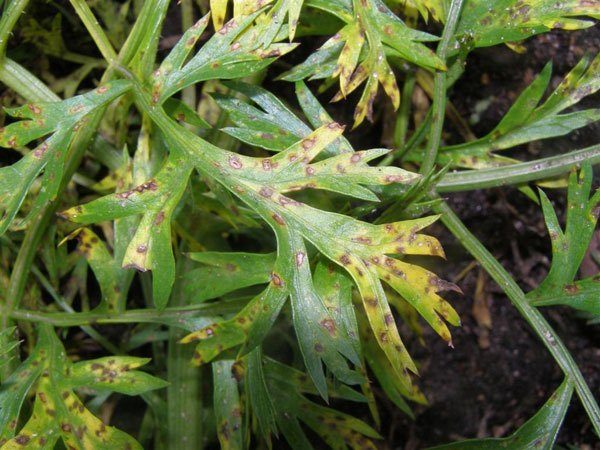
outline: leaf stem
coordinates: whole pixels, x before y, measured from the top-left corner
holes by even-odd
[[[179,319],[191,316],[197,317],[202,316],[207,317],[235,313],[246,303],[246,299],[236,299],[215,303],[204,303],[191,305],[183,307],[172,307],[161,310],[155,309],[132,309],[119,314],[110,313],[86,312],[73,313],[55,312],[47,312],[19,309],[14,309],[8,314],[12,319],[25,321],[46,323],[58,327],[73,327],[87,325],[120,324],[144,322],[142,323],[161,323],[168,319]],[[0,309],[2,315],[8,312],[4,309]]]
[[[436,187],[437,192],[442,193],[473,190],[518,184],[549,178],[561,175],[587,161],[593,165],[600,163],[600,143],[583,149],[556,156],[494,168],[465,171],[450,173],[446,174]]]
[[[428,144],[425,150],[423,162],[420,168],[420,173],[425,174],[431,171],[435,163],[439,147],[444,121],[444,115],[446,107],[446,80],[447,76],[446,71],[437,70],[434,77],[434,91],[432,109],[433,110],[432,121]],[[442,61],[446,62],[449,43],[453,36],[455,31],[463,4],[463,0],[452,0],[446,24],[436,53]]]
[[[516,308],[538,336],[552,355],[565,374],[574,384],[577,392],[597,434],[600,436],[600,409],[595,399],[571,354],[558,335],[545,319],[540,311],[529,303],[524,293],[510,275],[500,263],[466,227],[446,203],[443,202],[433,208],[442,215],[442,220],[445,225],[460,242],[482,266],[503,290]]]
[[[84,0],[71,0],[70,2],[100,51],[105,60],[110,64],[114,64],[117,60],[117,55],[104,31],[100,26],[94,14]]]

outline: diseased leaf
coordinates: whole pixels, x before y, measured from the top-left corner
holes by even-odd
[[[270,24],[262,38],[262,45],[267,46],[271,44],[283,27],[284,20],[287,16],[288,21],[287,34],[289,38],[290,42],[294,39],[303,3],[304,0],[276,0],[272,7],[265,16],[263,20]]]
[[[269,361],[264,368],[270,389],[269,393],[275,409],[275,418],[279,429],[292,448],[313,448],[300,425],[300,421],[305,424],[332,448],[345,449],[376,449],[371,439],[381,438],[377,432],[360,420],[343,413],[316,404],[306,398],[295,382],[294,372],[291,368]],[[332,396],[336,396],[334,391],[330,390]],[[272,373],[276,369],[276,374]]]
[[[167,304],[175,276],[175,262],[171,245],[171,220],[174,210],[182,196],[193,168],[185,163],[184,160],[172,153],[154,178],[148,180],[132,189],[105,196],[86,204],[71,208],[61,213],[62,217],[77,223],[88,224],[142,214],[142,218],[134,235],[128,245],[122,261],[122,268],[134,268],[141,271],[153,270],[154,303],[160,308],[164,308]]]
[[[600,281],[598,275],[581,280],[575,281],[576,276],[593,236],[599,216],[600,190],[596,189],[593,194],[591,193],[593,178],[592,165],[584,164],[579,174],[573,170],[569,178],[566,226],[564,230],[560,226],[557,216],[550,201],[544,192],[540,190],[540,198],[546,224],[552,242],[552,261],[549,273],[537,288],[527,295],[536,306],[544,306],[562,304],[600,316]]]
[[[276,260],[275,254],[255,254],[238,252],[230,253],[208,252],[196,252],[188,255],[191,259],[203,263],[204,267],[192,270],[185,274],[185,291],[192,302],[199,302],[218,297],[245,287],[268,283]]]
[[[210,360],[224,350],[244,343],[244,351],[249,351],[261,342],[289,295],[292,299],[294,318],[305,363],[322,396],[327,396],[320,360],[324,362],[335,374],[348,382],[359,382],[348,370],[342,356],[356,363],[352,343],[333,328],[334,321],[312,286],[304,240],[308,240],[324,255],[341,266],[352,276],[360,291],[374,335],[398,375],[408,380],[407,371],[417,372],[402,343],[381,284],[382,279],[411,303],[443,338],[450,341],[450,333],[442,318],[455,325],[460,324],[456,312],[436,293],[455,287],[422,268],[389,256],[398,254],[443,255],[439,241],[416,232],[435,221],[436,217],[382,225],[371,225],[343,215],[322,211],[285,196],[285,192],[309,188],[325,189],[369,200],[377,198],[364,185],[388,184],[415,180],[415,175],[397,168],[368,166],[366,162],[386,152],[378,149],[339,155],[312,163],[313,159],[342,133],[343,128],[333,122],[321,127],[300,141],[269,158],[254,158],[218,149],[167,120],[158,109],[144,107],[143,94],[138,88],[136,96],[145,110],[161,128],[171,148],[185,152],[200,172],[216,178],[234,194],[260,214],[275,232],[278,242],[278,255],[269,286],[234,317],[188,335],[182,342],[200,341],[193,361],[199,364]]]
[[[212,79],[220,79],[225,80],[245,77],[257,72],[266,67],[276,59],[294,49],[297,44],[273,43],[262,48],[257,41],[264,32],[267,25],[260,25],[250,26],[262,11],[260,10],[251,14],[232,19],[214,34],[189,61],[185,62],[187,56],[195,45],[197,40],[207,24],[208,16],[203,18],[187,31],[171,53],[153,75],[152,98],[153,103],[160,104],[177,92],[186,87],[199,82]]]
[[[485,47],[518,41],[557,28],[568,30],[584,29],[594,25],[594,21],[575,18],[588,16],[596,19],[600,18],[600,11],[594,2],[575,0],[570,0],[558,2],[551,0],[507,0],[496,2],[490,2],[483,0],[467,0],[464,4],[455,35],[457,42],[464,42],[471,48]],[[460,50],[457,43],[452,48],[456,51]]]
[[[352,11],[349,15],[344,9],[331,7],[323,2],[311,2],[310,5],[336,15],[345,22],[345,26],[302,63],[280,77],[285,80],[296,81],[307,78],[316,79],[340,77],[340,91],[332,100],[340,101],[366,81],[365,87],[354,114],[354,127],[359,126],[366,116],[371,122],[373,118],[373,105],[380,83],[396,110],[400,105],[400,95],[395,76],[386,58],[390,56],[395,56],[425,68],[445,70],[445,65],[431,50],[420,42],[436,40],[435,36],[409,28],[380,0],[352,0]]]
[[[67,448],[86,449],[142,448],[132,437],[117,429],[106,425],[89,411],[78,398],[73,389],[82,386],[111,390],[127,394],[137,394],[166,386],[165,382],[148,374],[132,370],[148,362],[146,359],[129,357],[110,357],[73,364],[67,359],[64,348],[56,336],[52,327],[40,324],[38,342],[32,354],[2,386],[0,392],[0,425],[1,450],[28,448],[53,448],[60,438]],[[32,389],[35,395],[32,415],[21,429],[17,431],[17,421],[25,397]]]
[[[238,383],[236,379],[234,360],[223,360],[212,363],[213,382],[214,386],[213,401],[217,431],[219,442],[222,450],[237,450],[243,448],[242,410],[238,388]]]
[[[566,379],[538,412],[509,437],[496,439],[492,438],[468,440],[435,447],[430,450],[472,450],[485,450],[516,449],[531,450],[535,449],[550,450],[552,449],[570,402],[574,386]]]
[[[106,105],[129,89],[129,83],[124,81],[116,81],[104,85],[89,93],[56,103],[28,104],[22,107],[6,109],[8,114],[20,120],[0,129],[0,147],[13,148],[20,148],[37,139],[52,134],[48,138],[13,165],[0,168],[0,234],[4,233],[13,221],[34,181],[43,170],[42,187],[34,205],[29,214],[35,214],[43,204],[55,198],[58,192],[67,155],[76,130],[85,125],[89,115]]]

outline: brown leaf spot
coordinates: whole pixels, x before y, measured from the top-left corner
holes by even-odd
[[[260,189],[259,193],[262,197],[269,198],[273,195],[274,191],[270,188],[265,186]]]
[[[154,221],[155,226],[158,226],[164,221],[165,215],[164,211],[160,211],[157,215]]]
[[[301,144],[304,150],[309,150],[314,147],[314,146],[316,142],[316,138],[314,137],[312,138],[306,138],[302,140],[302,144]]]
[[[281,215],[277,214],[279,213],[274,213],[272,216],[276,223],[282,226],[286,225],[285,224],[285,222]]]
[[[236,24],[235,20],[231,20],[222,27],[218,32],[218,33],[222,35],[226,35],[228,32],[234,28],[235,28]]]
[[[578,292],[579,291],[579,287],[575,284],[567,284],[564,288],[565,292],[570,295],[572,295]]]
[[[233,168],[237,170],[237,169],[241,169],[243,166],[243,165],[240,159],[236,156],[231,156],[229,159],[229,165]]]
[[[366,305],[373,308],[377,307],[378,303],[378,302],[377,298],[373,297],[369,297],[371,298],[365,298],[364,302],[365,302]]]
[[[297,252],[295,256],[295,261],[297,266],[300,267],[303,263],[304,262],[306,257],[305,253],[301,252]]]
[[[386,313],[384,317],[385,324],[389,326],[395,323],[395,321],[393,315],[390,313]]]
[[[107,92],[108,91],[108,87],[106,86],[101,86],[97,88],[96,91],[99,94],[103,94]]]
[[[28,108],[33,114],[37,115],[41,113],[41,109],[37,106],[33,104],[27,104]]]
[[[272,272],[270,277],[271,279],[271,283],[276,286],[279,287],[283,286],[283,284],[284,284],[282,279],[277,273],[273,272]]]
[[[148,249],[148,246],[145,244],[140,244],[136,249],[137,252],[140,253],[146,253]]]
[[[351,262],[350,258],[348,254],[343,254],[340,258],[340,262],[345,266],[346,266],[352,263]]]
[[[372,239],[368,237],[360,236],[356,237],[354,237],[350,240],[353,242],[359,243],[367,245],[371,245],[372,243]]]
[[[48,149],[48,145],[47,142],[44,142],[34,150],[34,156],[39,159],[40,158],[45,154]]]
[[[334,336],[336,331],[336,327],[335,323],[332,319],[328,318],[321,321],[320,320],[320,325],[332,336]]]
[[[15,436],[15,442],[20,445],[24,446],[30,441],[30,437],[26,435],[22,434]]]

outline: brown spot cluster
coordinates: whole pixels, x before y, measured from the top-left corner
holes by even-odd
[[[128,199],[132,195],[136,193],[142,193],[146,191],[155,191],[158,189],[158,185],[155,180],[150,180],[140,185],[139,185],[133,189],[119,193],[115,194],[117,198],[124,199]]]
[[[37,115],[41,114],[42,111],[41,110],[37,105],[33,104],[28,104],[27,106],[30,111],[35,115]]]
[[[42,158],[44,154],[45,154],[49,147],[47,142],[44,142],[36,148],[33,153],[35,158],[39,159]]]

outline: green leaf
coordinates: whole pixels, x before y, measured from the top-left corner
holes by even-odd
[[[223,295],[245,287],[268,283],[276,260],[275,254],[255,254],[238,252],[232,253],[210,252],[199,252],[187,254],[192,259],[206,265],[197,269],[193,269],[184,275],[185,285],[185,293],[192,302],[200,302],[219,297]]]
[[[405,5],[418,11],[427,23],[430,15],[435,20],[439,22],[445,22],[449,6],[449,2],[446,0],[407,0],[406,3],[402,1],[394,0],[394,3],[397,3],[403,6]]]
[[[484,450],[517,449],[521,450],[534,449],[552,450],[552,449],[570,402],[574,386],[566,379],[538,412],[509,437],[497,439],[491,438],[484,439],[468,440],[435,447],[430,450],[450,450],[454,449],[467,450]]]
[[[238,383],[235,377],[233,360],[223,360],[212,363],[213,381],[214,385],[213,400],[218,439],[222,450],[242,450],[243,446],[242,411],[238,389]]]
[[[485,47],[518,41],[557,28],[568,30],[574,30],[586,28],[594,25],[593,21],[574,18],[586,16],[596,19],[600,18],[597,6],[592,2],[582,2],[578,0],[570,0],[558,2],[551,0],[507,0],[495,2],[490,2],[483,0],[466,0],[455,33],[456,44],[450,46],[450,50],[459,51],[459,42],[466,42],[468,47],[472,48]]]
[[[551,64],[546,65],[540,74],[521,94],[497,126],[485,136],[474,141],[456,145],[441,147],[436,162],[441,165],[478,169],[514,163],[515,160],[498,155],[493,152],[512,148],[521,144],[538,140],[561,136],[600,120],[600,109],[588,109],[564,114],[560,114],[565,109],[576,104],[583,98],[600,90],[600,55],[596,55],[592,60],[590,56],[584,57],[571,71],[561,83],[543,103],[539,104],[551,78]],[[421,161],[420,151],[413,151],[406,156],[408,161]]]
[[[60,102],[51,103],[29,104],[16,108],[5,109],[8,114],[21,120],[0,128],[0,147],[20,148],[37,139],[53,134],[13,165],[0,168],[0,235],[5,232],[15,217],[32,185],[40,173],[44,171],[42,178],[42,188],[31,211],[30,216],[36,213],[47,202],[55,198],[58,192],[66,159],[77,129],[85,125],[89,115],[102,108],[129,89],[130,83],[126,81],[118,81],[101,86],[89,93]]]
[[[341,449],[376,449],[375,445],[370,438],[376,439],[380,438],[378,433],[362,421],[344,413],[316,404],[305,397],[297,382],[297,377],[304,375],[286,366],[270,361],[265,361],[264,369],[270,394],[275,411],[275,416],[278,428],[292,448],[313,448],[301,427],[300,421],[307,426],[332,448]]]
[[[294,39],[300,16],[300,14],[304,0],[277,0],[266,15],[263,20],[270,24],[262,39],[262,45],[266,47],[273,42],[282,28],[284,21],[287,15],[288,21],[288,28],[287,32],[290,42]]]
[[[579,174],[575,170],[570,174],[569,181],[566,226],[564,230],[560,226],[557,216],[550,201],[544,192],[540,190],[540,198],[546,224],[552,242],[552,262],[549,272],[538,288],[527,295],[536,306],[562,304],[600,316],[600,284],[597,276],[575,282],[576,275],[592,239],[598,219],[598,210],[600,202],[600,189],[591,194],[593,175],[591,164],[584,164]]]
[[[115,260],[108,250],[106,246],[94,232],[87,228],[82,228],[75,231],[70,237],[77,237],[78,241],[78,251],[83,254],[88,262],[99,284],[102,295],[101,302],[96,309],[99,311],[114,312],[120,312],[124,311],[130,275],[125,271],[121,270],[120,263]]]
[[[1,449],[26,448],[53,448],[60,438],[66,447],[81,449],[142,448],[132,437],[117,429],[104,424],[90,412],[78,398],[73,390],[81,385],[135,395],[166,386],[166,382],[147,374],[133,370],[149,361],[145,359],[128,357],[111,357],[72,364],[66,356],[65,350],[51,327],[41,324],[39,328],[38,343],[29,357],[1,387],[0,396],[0,425],[2,444]],[[31,416],[22,428],[17,432],[18,417],[25,397],[30,390],[34,390],[35,398]]]
[[[7,327],[0,331],[0,368],[4,365],[8,363],[14,356],[11,355],[12,351],[19,346],[19,341],[15,337],[15,333],[16,327]]]
[[[254,431],[260,430],[259,436],[263,436],[271,448],[271,435],[277,433],[277,427],[275,419],[275,409],[268,389],[263,367],[262,347],[258,346],[247,354],[247,365],[245,375],[245,386],[248,398],[249,407],[252,412],[252,417],[258,425],[254,427]]]
[[[242,94],[261,108],[261,110],[235,97],[216,94],[213,96],[221,108],[227,112],[229,119],[237,126],[223,128],[222,131],[248,144],[272,151],[283,151],[300,139],[309,135],[312,130],[274,95],[261,87],[235,81],[223,83],[228,87]],[[316,128],[332,122],[331,118],[302,82],[297,82],[296,89],[299,102],[312,126]],[[349,143],[344,137],[340,136],[324,149],[323,154],[331,156],[341,153],[348,153],[353,151]]]

